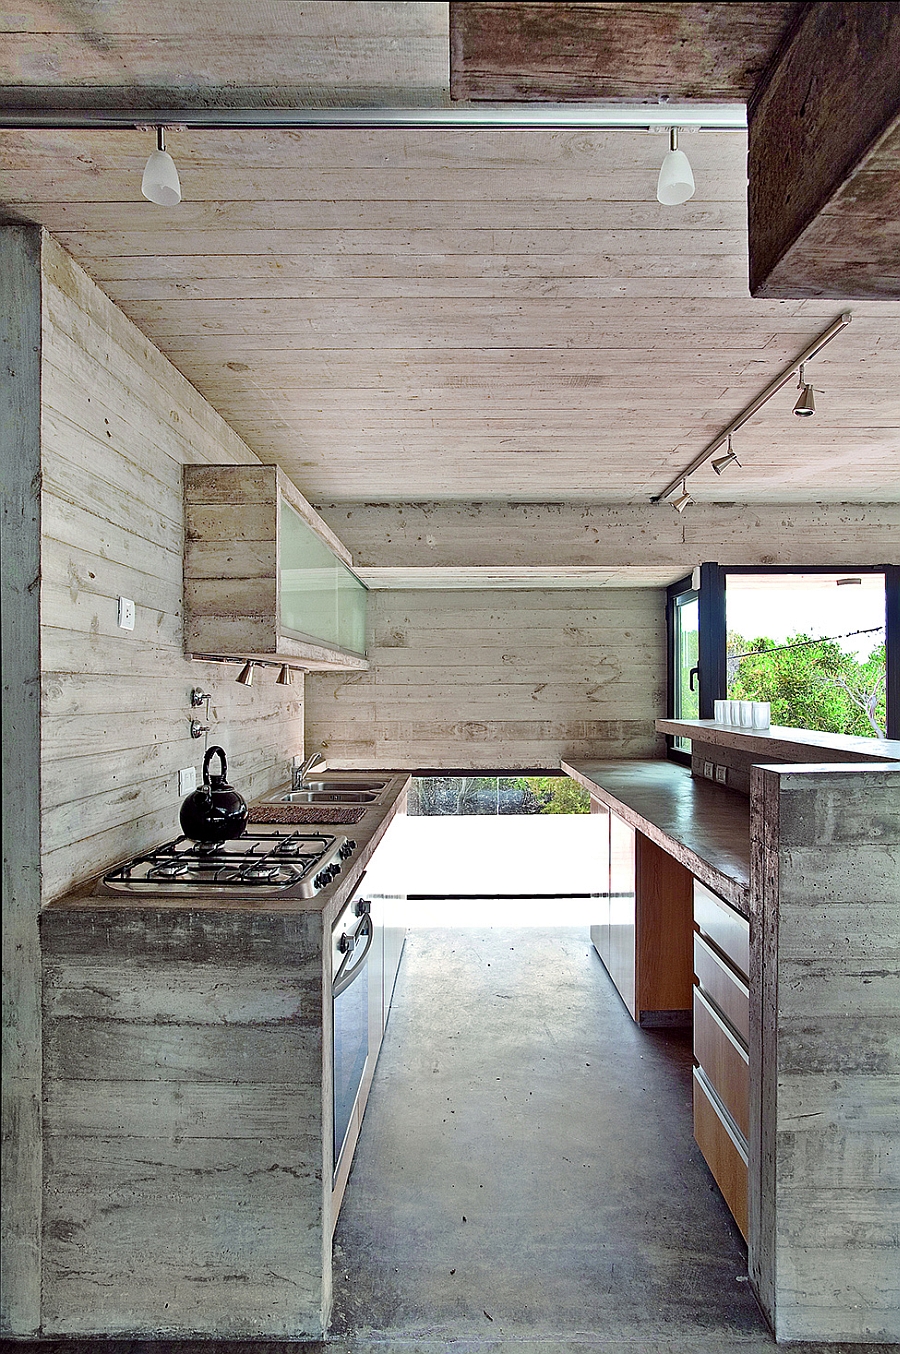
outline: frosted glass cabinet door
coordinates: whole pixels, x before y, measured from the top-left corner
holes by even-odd
[[[280,511],[279,573],[280,579],[281,628],[287,634],[300,638],[317,640],[365,657],[367,590],[287,502],[282,501]]]

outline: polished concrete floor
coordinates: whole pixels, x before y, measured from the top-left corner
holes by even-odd
[[[407,941],[393,1009],[335,1239],[333,1339],[351,1351],[532,1351],[541,1354],[600,1350],[618,1354],[750,1354],[777,1348],[748,1285],[745,1246],[692,1139],[690,1031],[647,1032],[633,1025],[583,929],[413,930]]]

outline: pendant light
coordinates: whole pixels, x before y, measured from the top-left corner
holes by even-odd
[[[171,156],[165,149],[165,129],[160,125],[157,129],[157,148],[148,158],[143,175],[141,191],[146,198],[158,205],[168,207],[177,205],[181,200],[181,186],[176,166]]]
[[[711,461],[712,468],[719,477],[729,466],[733,464],[740,465],[732,446],[732,434],[729,433],[727,437],[727,450],[724,455]]]
[[[670,148],[663,160],[658,179],[657,190],[657,200],[664,205],[679,205],[691,198],[695,192],[695,185],[690,163],[685,153],[677,148],[677,127],[670,127]]]

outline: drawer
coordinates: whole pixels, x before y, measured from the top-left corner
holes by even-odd
[[[694,884],[694,921],[700,933],[726,956],[746,981],[749,970],[749,922],[738,912],[695,879]]]
[[[694,933],[694,972],[702,992],[742,1039],[746,1048],[749,1041],[749,989],[737,974],[701,936]]]
[[[701,1074],[695,1069],[693,1087],[694,1137],[727,1204],[745,1240],[748,1232],[748,1166],[746,1149],[720,1111]]]
[[[745,1138],[749,1132],[749,1063],[747,1051],[718,1015],[699,989],[695,987],[693,1008],[694,1026],[693,1032],[694,1056],[713,1088]]]

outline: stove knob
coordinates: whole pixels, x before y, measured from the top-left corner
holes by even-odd
[[[321,888],[330,881],[328,879],[323,872],[319,872],[314,879],[314,886],[317,888]]]
[[[332,878],[334,878],[341,873],[342,866],[336,862],[331,864],[329,868],[329,872]]]
[[[353,840],[348,840],[347,845],[350,852],[356,849],[357,843]]]

